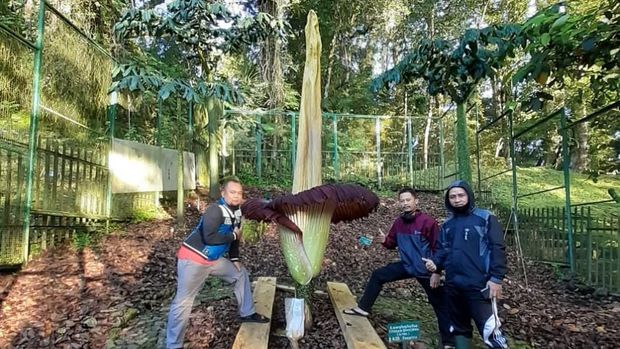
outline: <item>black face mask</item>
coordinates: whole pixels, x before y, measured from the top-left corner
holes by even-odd
[[[468,204],[460,207],[454,207],[453,205],[452,210],[453,210],[455,214],[464,214],[468,212],[469,210],[469,206]]]
[[[406,211],[408,212],[403,212],[400,217],[406,223],[412,223],[415,217],[415,213],[411,211]]]

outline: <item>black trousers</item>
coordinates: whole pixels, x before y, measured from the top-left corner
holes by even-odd
[[[493,314],[491,300],[484,297],[482,293],[478,290],[462,290],[448,285],[444,288],[448,299],[450,318],[453,329],[452,334],[455,336],[464,336],[470,338],[472,337],[472,327],[471,320],[473,319],[480,334],[485,344],[490,348],[507,348],[507,342],[500,330],[495,328],[495,318]]]
[[[387,265],[374,271],[371,276],[367,284],[363,295],[358,303],[358,307],[365,311],[370,312],[384,284],[389,282],[413,278],[413,276],[407,272],[402,262],[395,262]],[[434,289],[430,287],[430,278],[416,278],[419,283],[423,288],[436,315],[443,345],[448,345],[454,343],[450,329],[450,320],[447,299],[444,291],[444,287],[439,287]]]

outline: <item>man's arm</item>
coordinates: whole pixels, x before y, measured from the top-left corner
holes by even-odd
[[[500,284],[504,278],[507,271],[505,247],[502,228],[496,216],[490,215],[488,223],[488,236],[490,255],[490,262],[489,271],[490,279],[493,283]]]
[[[223,234],[218,232],[220,225],[224,223],[224,218],[221,209],[218,205],[210,205],[204,213],[202,234],[203,243],[209,245],[217,245],[231,243],[237,239],[236,234]]]
[[[424,230],[423,234],[429,244],[432,254],[435,254],[439,243],[438,240],[439,240],[440,230],[438,222],[436,220],[429,216],[429,220],[427,224],[425,224]]]
[[[451,246],[451,242],[448,238],[445,226],[445,224],[440,226],[439,236],[439,240],[437,244],[436,243],[436,248],[435,255],[431,258],[433,262],[436,266],[436,271],[437,273],[444,269],[445,260],[450,252]]]
[[[382,243],[385,248],[391,249],[395,249],[397,246],[396,232],[395,230],[396,220],[391,227],[386,237],[384,242]]]
[[[230,246],[229,253],[228,251],[230,261],[235,262],[239,261],[239,254],[240,256],[239,249],[239,240],[237,239],[232,242]]]

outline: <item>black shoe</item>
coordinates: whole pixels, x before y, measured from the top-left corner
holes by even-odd
[[[242,317],[239,318],[241,323],[245,322],[262,323],[266,323],[270,322],[270,318],[264,316],[257,313],[248,316]]]

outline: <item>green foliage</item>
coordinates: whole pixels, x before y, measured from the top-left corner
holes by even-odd
[[[248,46],[261,40],[274,33],[283,35],[284,25],[265,13],[242,17],[233,13],[223,2],[209,2],[202,0],[177,0],[167,4],[167,11],[163,12],[152,9],[141,9],[131,8],[125,11],[114,28],[117,39],[130,47],[128,40],[134,38],[155,38],[156,45],[143,45],[148,49],[155,50],[160,57],[161,51],[174,51],[184,64],[175,66],[182,72],[172,73],[159,63],[148,60],[126,62],[117,66],[114,72],[115,83],[111,89],[122,91],[154,91],[163,101],[174,94],[189,101],[204,102],[206,98],[214,96],[221,100],[237,104],[243,101],[233,85],[213,80],[218,64],[226,54],[240,52]]]
[[[85,229],[79,230],[74,233],[72,237],[71,244],[72,248],[78,251],[81,251],[87,248],[96,248],[100,244],[101,240],[104,236],[103,227],[101,226],[97,226],[95,227],[89,227]]]
[[[248,220],[244,220],[241,229],[244,243],[252,245],[256,244],[263,236],[267,230],[269,225],[265,222],[252,221]]]
[[[519,35],[519,28],[516,24],[490,26],[483,29],[468,29],[461,37],[456,46],[454,42],[444,39],[424,40],[393,68],[385,72],[373,81],[372,90],[377,91],[383,87],[390,87],[417,79],[424,79],[428,85],[429,95],[448,94],[455,103],[464,103],[481,80],[487,77],[493,76],[496,69],[500,68],[506,57],[512,56],[520,41]]]
[[[72,244],[73,248],[74,248],[79,251],[83,250],[88,247],[92,246],[92,242],[91,233],[86,231],[80,231],[76,233],[75,233],[73,237]]]
[[[137,223],[159,219],[166,216],[165,212],[161,209],[154,206],[148,206],[142,207],[134,208],[132,212],[131,221]]]
[[[620,86],[620,29],[617,25],[620,20],[620,3],[613,1],[602,1],[600,5],[589,9],[580,14],[579,6],[574,8],[562,3],[554,5],[538,13],[523,24],[521,34],[523,47],[530,58],[517,72],[513,78],[514,83],[532,79],[546,87],[563,88],[567,80],[576,80],[586,76],[590,82],[590,87],[596,96],[603,99],[608,91],[617,91]],[[541,108],[540,99],[532,99],[531,107],[536,110]]]
[[[109,89],[116,91],[145,92],[149,91],[156,93],[159,99],[165,100],[172,96],[199,103],[204,102],[205,98],[213,96],[221,100],[227,101],[234,104],[243,104],[243,99],[237,89],[230,84],[225,82],[207,82],[203,80],[199,80],[195,84],[191,84],[188,79],[178,78],[173,77],[177,74],[160,70],[161,62],[155,62],[151,59],[146,62],[142,61],[135,61],[124,64],[117,65],[114,69],[112,73],[114,81]]]

